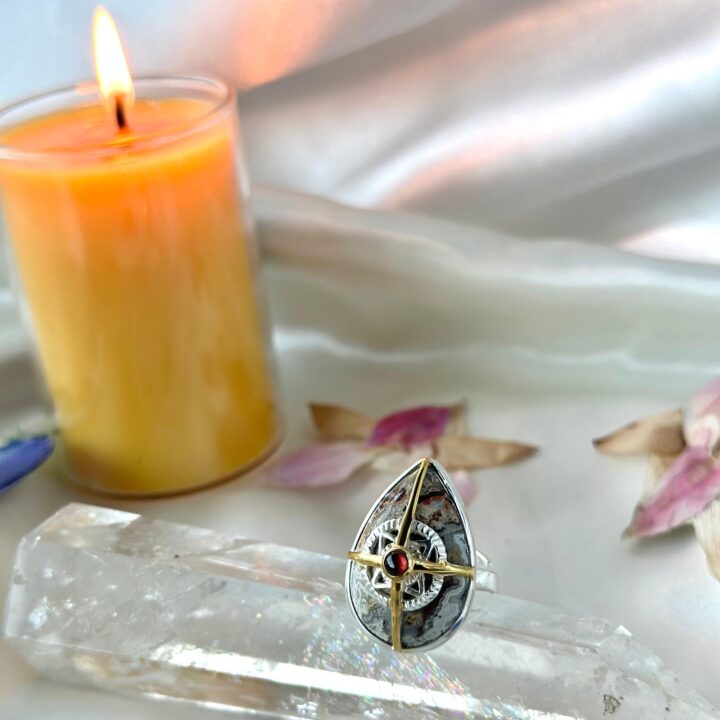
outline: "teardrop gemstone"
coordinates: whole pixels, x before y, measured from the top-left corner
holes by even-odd
[[[410,651],[426,649],[447,639],[457,627],[470,606],[474,588],[475,551],[463,504],[446,471],[436,460],[426,458],[414,464],[389,486],[373,506],[356,536],[346,574],[346,589],[352,612],[364,629],[375,638],[397,650]],[[399,603],[391,597],[399,582],[401,586]]]

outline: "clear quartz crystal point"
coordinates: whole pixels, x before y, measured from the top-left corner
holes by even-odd
[[[719,716],[702,698],[678,683],[656,656],[639,645],[623,627],[506,597],[477,592],[465,624],[447,643],[425,654],[398,654],[368,638],[349,614],[343,588],[345,560],[107,509],[77,504],[65,507],[30,534],[19,545],[7,606],[5,635],[35,667],[54,678],[101,688],[185,700],[218,709],[250,710],[275,717],[388,719],[445,718],[629,720],[705,720]]]

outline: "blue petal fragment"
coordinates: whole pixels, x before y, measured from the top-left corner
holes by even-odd
[[[0,448],[0,493],[4,492],[46,461],[52,453],[54,448],[54,442],[49,436],[41,435],[21,439],[17,438],[11,440]]]

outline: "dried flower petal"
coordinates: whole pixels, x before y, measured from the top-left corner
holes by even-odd
[[[370,446],[399,446],[405,449],[409,449],[415,445],[431,442],[441,436],[446,430],[452,418],[456,408],[452,406],[420,406],[393,413],[385,416],[376,423],[369,441]]]
[[[684,419],[680,409],[645,417],[635,421],[605,436],[595,439],[593,443],[597,449],[605,453],[615,455],[629,455],[649,453],[659,455],[676,455],[681,452],[685,445],[682,424]]]
[[[459,470],[454,472],[452,477],[453,483],[461,498],[466,506],[471,503],[478,493],[478,486],[471,476],[469,472],[463,470]]]
[[[375,419],[350,409],[339,406],[327,404],[311,403],[310,410],[314,424],[325,440],[366,440],[370,438],[376,423]]]
[[[688,409],[688,417],[695,418],[710,414],[720,415],[720,378],[716,378],[695,394],[691,400]]]
[[[52,453],[54,448],[53,440],[49,436],[43,435],[20,439],[15,437],[0,448],[0,492],[4,492],[22,479],[47,460]]]
[[[648,460],[648,471],[645,477],[643,488],[643,493],[639,503],[644,505],[654,496],[666,474],[670,469],[678,456],[660,455],[651,455]]]
[[[720,500],[715,500],[693,520],[696,536],[704,549],[709,569],[716,579],[720,580]]]
[[[451,418],[445,429],[445,435],[467,435],[467,405],[466,401],[463,401],[451,407]]]
[[[713,450],[717,446],[720,439],[720,420],[717,416],[709,414],[693,419],[688,419],[685,423],[684,433],[688,446],[704,448],[708,450]]]
[[[689,405],[684,428],[685,437],[688,445],[713,449],[717,447],[720,441],[720,379],[716,379],[701,390],[692,398]]]
[[[642,537],[663,533],[687,522],[703,510],[716,498],[720,495],[720,465],[706,448],[686,448],[675,461],[661,480],[657,489],[646,504],[637,506],[632,522],[625,532],[626,536]]]
[[[346,481],[355,473],[369,464],[385,451],[381,448],[371,448],[362,443],[349,441],[333,443],[312,445],[285,456],[268,467],[261,477],[267,485],[285,488],[316,488],[340,484]]]
[[[437,455],[439,460],[453,471],[490,467],[519,460],[534,453],[536,448],[518,443],[478,439],[465,436],[466,407],[464,403],[451,406],[419,406],[392,413],[377,421],[366,415],[341,406],[315,403],[310,405],[310,411],[315,425],[325,440],[334,441],[323,445],[315,445],[282,458],[264,471],[263,480],[269,485],[288,488],[299,487],[321,487],[342,483],[358,470],[384,456],[423,455]],[[466,473],[458,474],[459,490],[468,502],[476,495],[477,488],[474,482]]]
[[[485,439],[451,435],[447,435],[436,440],[435,445],[436,449],[435,454],[438,460],[449,470],[463,469],[468,470],[488,468],[515,462],[531,456],[537,452],[537,447],[515,442]]]

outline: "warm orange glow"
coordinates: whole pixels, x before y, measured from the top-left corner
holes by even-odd
[[[93,25],[93,40],[96,76],[102,96],[106,105],[111,112],[116,112],[116,103],[121,102],[126,110],[132,103],[134,95],[132,81],[123,48],[114,21],[105,7],[99,6],[95,9]]]

